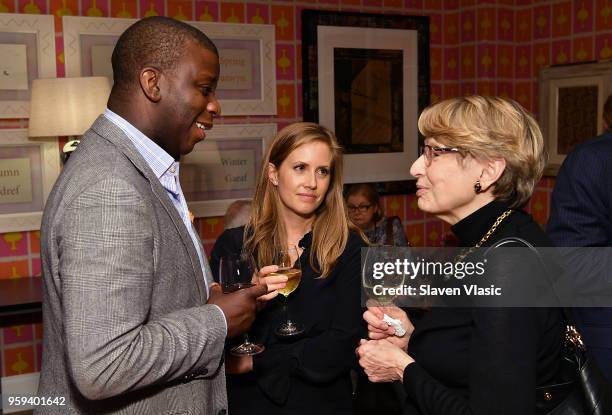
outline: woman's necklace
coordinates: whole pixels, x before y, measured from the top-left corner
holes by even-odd
[[[481,247],[490,237],[495,231],[498,227],[513,211],[513,209],[508,209],[499,216],[491,227],[487,232],[476,245],[461,253],[455,257],[455,263],[463,261],[463,259],[472,253],[477,249]]]
[[[300,246],[300,243],[306,234],[308,234],[311,230],[312,229],[308,229],[305,233],[294,242],[288,240],[288,247],[295,246],[300,256],[304,249],[304,247]]]

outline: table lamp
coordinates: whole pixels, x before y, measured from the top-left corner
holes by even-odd
[[[69,140],[64,147],[63,155],[65,159],[78,145],[80,136],[89,128],[97,117],[105,110],[111,88],[111,81],[105,77],[74,77],[70,78],[55,78],[37,79],[33,81],[30,105],[29,137],[38,137],[68,136]]]

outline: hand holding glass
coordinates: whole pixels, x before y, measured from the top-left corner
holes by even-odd
[[[255,262],[252,256],[246,253],[230,254],[221,258],[219,268],[219,279],[224,293],[229,293],[255,285],[259,279]],[[251,343],[248,337],[248,333],[246,333],[242,344],[232,348],[230,351],[231,355],[242,356],[254,355],[263,352],[265,347],[259,344]]]
[[[303,333],[303,329],[300,324],[294,322],[289,318],[288,309],[288,297],[292,292],[296,290],[300,283],[302,274],[299,256],[299,249],[295,246],[291,246],[286,250],[279,251],[275,256],[274,264],[279,267],[278,271],[269,275],[285,275],[288,279],[284,288],[277,290],[284,298],[284,302],[283,309],[286,316],[286,321],[279,326],[275,332],[278,336],[285,337],[294,336]]]

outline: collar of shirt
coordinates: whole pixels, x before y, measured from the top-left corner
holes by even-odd
[[[107,108],[103,115],[112,122],[124,132],[151,168],[158,179],[164,188],[175,196],[178,196],[179,192],[177,181],[179,170],[179,163],[163,149],[125,119],[115,113]]]

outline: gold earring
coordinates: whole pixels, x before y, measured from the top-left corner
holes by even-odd
[[[481,180],[477,180],[475,184],[474,185],[474,190],[476,194],[480,194],[482,191],[482,187],[480,181]]]

